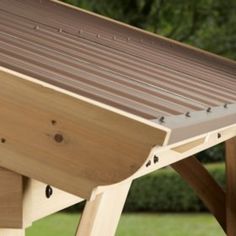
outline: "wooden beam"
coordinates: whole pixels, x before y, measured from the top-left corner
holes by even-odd
[[[77,236],[101,236],[99,235],[106,236],[111,236],[115,235],[115,233],[122,211],[128,192],[130,188],[130,182],[124,183],[111,188],[100,194],[96,196],[95,200],[88,201],[85,207],[79,226],[77,233]]]
[[[221,187],[220,187],[209,173],[198,160],[198,159],[193,156],[171,165],[172,168],[178,172],[181,176],[194,190],[205,204],[208,208],[214,215],[224,230],[226,230],[226,226],[225,223],[226,219],[225,212],[225,194]]]
[[[88,101],[84,98],[28,77],[8,71],[8,73],[0,70],[0,81],[1,85],[0,96],[0,114],[1,118],[0,133],[6,142],[0,143],[1,165],[23,175],[51,185],[86,199],[90,197],[91,193],[95,187],[117,183],[133,175],[144,163],[154,145],[163,145],[167,132],[151,122],[136,118],[125,113],[110,110],[105,106],[95,102]]]
[[[236,137],[235,137],[227,141],[226,142],[226,168],[227,180],[226,201],[227,223],[227,235],[230,236],[236,236],[236,225],[235,227],[236,221]]]
[[[0,228],[22,228],[23,222],[23,181],[23,177],[20,175],[11,171],[1,168],[0,169]],[[1,236],[1,232],[0,230],[0,234]]]

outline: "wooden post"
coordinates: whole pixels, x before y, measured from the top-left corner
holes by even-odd
[[[23,199],[23,177],[20,175],[9,170],[0,167],[0,236],[24,236],[26,232],[22,229],[23,225],[23,203],[22,205]]]
[[[236,236],[236,137],[235,137],[227,141],[226,142],[226,165],[227,181],[226,202],[227,222],[227,235],[230,236]]]
[[[23,200],[23,178],[22,176],[18,174],[3,168],[0,168],[0,228],[13,228],[17,229],[22,228],[23,224],[23,208],[22,204]]]
[[[77,233],[77,236],[111,236],[115,235],[115,233],[122,211],[131,183],[122,184],[119,186],[113,187],[98,195],[97,195],[95,199],[91,201],[88,201],[85,207],[79,226]]]
[[[0,236],[25,236],[25,230],[23,229],[0,229]]]

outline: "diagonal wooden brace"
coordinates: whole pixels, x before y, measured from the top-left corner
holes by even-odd
[[[115,187],[107,188],[107,190],[102,193],[98,194],[93,200],[87,201],[76,236],[111,236],[115,235],[115,233],[122,211],[128,192],[130,188],[131,182],[121,183]]]
[[[177,171],[182,177],[195,191],[208,208],[213,214],[216,218],[224,230],[226,231],[226,223],[225,200],[225,194],[223,190],[217,183],[214,179],[204,167],[198,160],[198,159],[193,156],[171,165],[173,169]]]

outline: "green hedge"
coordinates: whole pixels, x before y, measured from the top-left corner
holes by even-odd
[[[134,181],[125,206],[126,211],[141,211],[156,212],[154,211],[163,212],[193,212],[206,211],[206,209],[201,201],[194,192],[182,179],[176,172],[169,168],[165,168],[167,169],[159,170],[152,174],[143,177],[135,181]],[[223,163],[221,164],[215,164],[207,165],[208,170],[221,186],[224,186],[225,180],[225,168]]]
[[[204,206],[201,201],[196,195],[193,191],[182,179],[177,173],[170,168],[164,168],[166,169],[159,170],[153,173],[135,180],[133,183],[126,202],[125,207],[125,211],[134,212],[138,212],[142,211],[149,212],[198,212],[207,210]],[[206,166],[209,171],[221,186],[224,186],[225,180],[225,167],[223,163],[215,164],[210,164]],[[81,203],[66,210],[72,212],[77,212],[83,209],[84,203]]]

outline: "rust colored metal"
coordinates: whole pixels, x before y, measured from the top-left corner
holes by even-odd
[[[232,61],[184,45],[134,28],[81,10],[75,10],[49,0],[0,0],[0,66],[22,73],[81,95],[145,118],[154,120],[161,117],[185,114],[190,114],[194,111],[206,110],[210,107],[222,106],[236,102],[236,63]]]

